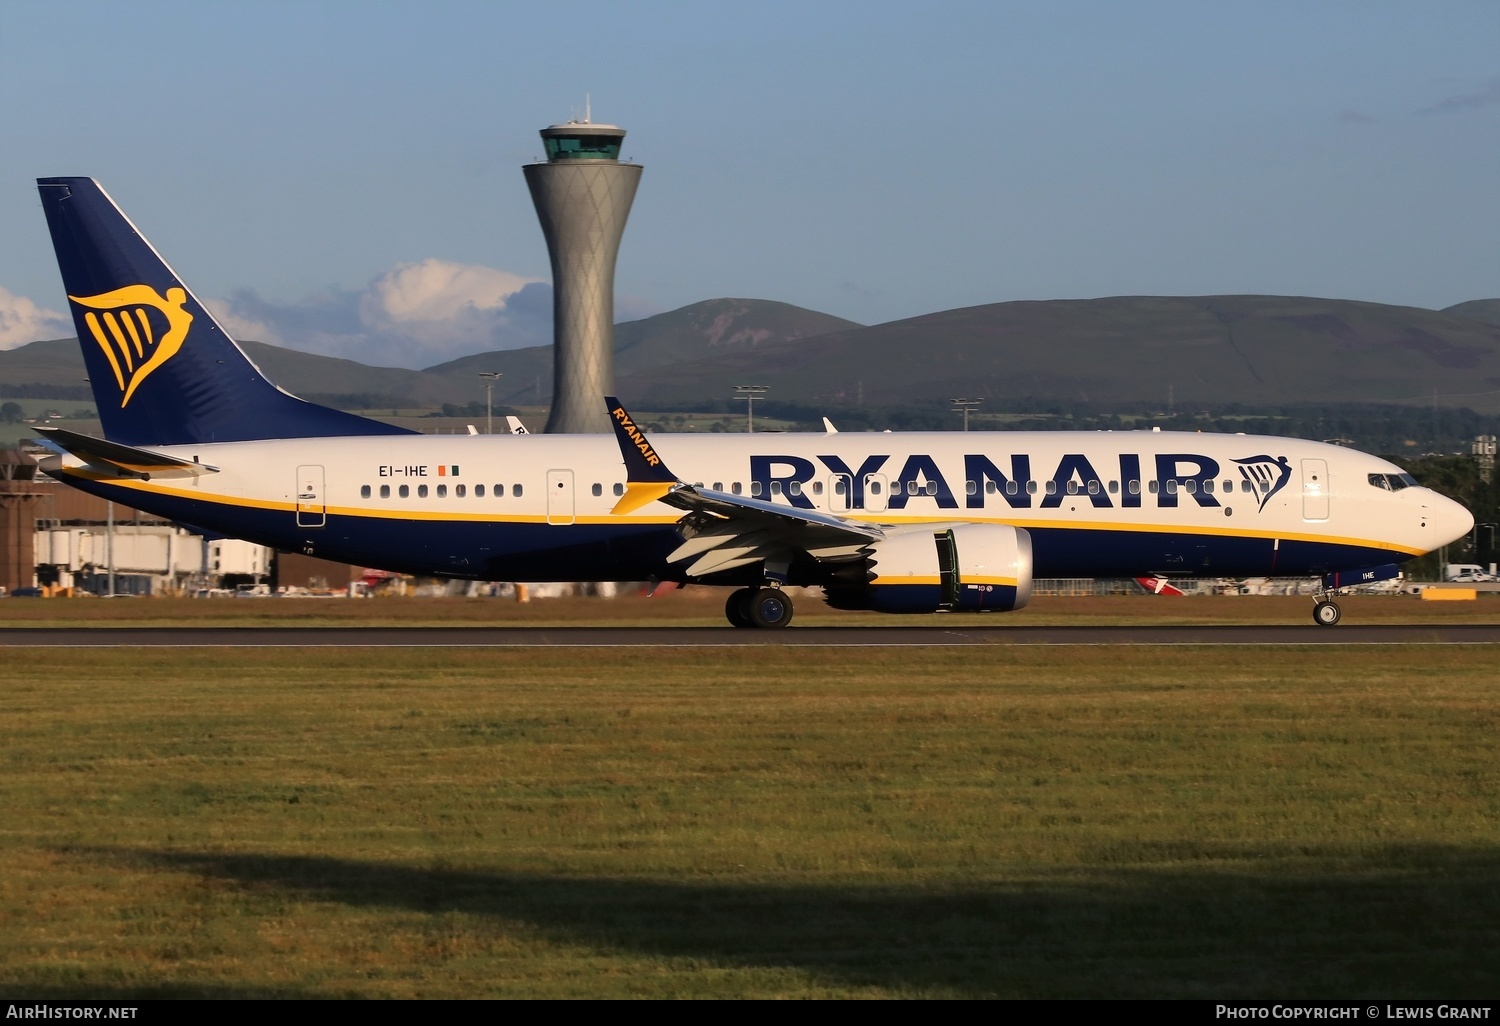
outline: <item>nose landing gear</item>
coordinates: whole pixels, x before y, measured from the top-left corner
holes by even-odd
[[[1324,596],[1319,598],[1313,609],[1313,621],[1320,626],[1330,627],[1336,625],[1341,620],[1341,611],[1338,605],[1328,597]]]

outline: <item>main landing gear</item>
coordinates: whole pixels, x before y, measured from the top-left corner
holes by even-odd
[[[768,629],[784,627],[791,622],[793,611],[791,599],[779,587],[769,585],[756,588],[742,588],[732,593],[726,602],[725,613],[731,625],[738,628],[761,628]]]
[[[1336,625],[1341,620],[1341,611],[1337,604],[1327,595],[1322,595],[1316,603],[1313,610],[1313,618],[1315,623],[1321,626],[1330,627]]]

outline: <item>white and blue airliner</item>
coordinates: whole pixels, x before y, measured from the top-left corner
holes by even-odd
[[[725,614],[735,626],[781,628],[793,617],[785,586],[820,587],[833,607],[902,613],[1018,609],[1027,603],[1034,577],[1318,577],[1323,582],[1313,619],[1328,626],[1340,619],[1331,595],[1344,587],[1393,578],[1400,563],[1465,536],[1474,523],[1469,512],[1378,457],[1327,444],[1288,438],[1172,432],[658,434],[648,439],[618,400],[606,397],[615,435],[425,435],[304,401],[271,384],[92,178],[39,179],[39,189],[106,438],[42,428],[57,454],[46,461],[47,472],[78,488],[164,517],[195,530],[397,573],[486,581],[677,581],[731,587]]]

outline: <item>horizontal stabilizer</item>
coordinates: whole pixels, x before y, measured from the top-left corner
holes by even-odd
[[[106,472],[145,479],[155,476],[167,478],[178,477],[196,477],[217,472],[219,468],[81,434],[62,428],[38,427],[45,442],[82,460],[89,466]]]

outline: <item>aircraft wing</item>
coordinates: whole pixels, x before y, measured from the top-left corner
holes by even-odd
[[[56,452],[66,452],[82,460],[91,468],[113,474],[148,479],[152,476],[169,477],[195,477],[218,472],[219,468],[101,439],[60,428],[38,427],[43,443]]]
[[[684,542],[666,558],[673,564],[693,560],[686,568],[686,576],[699,577],[763,561],[772,575],[802,553],[820,561],[847,562],[859,559],[868,544],[885,536],[881,527],[825,513],[791,507],[687,484],[679,480],[665,465],[617,399],[607,399],[612,422],[627,470],[627,490],[612,512],[624,514],[656,500],[688,513],[677,525]]]

